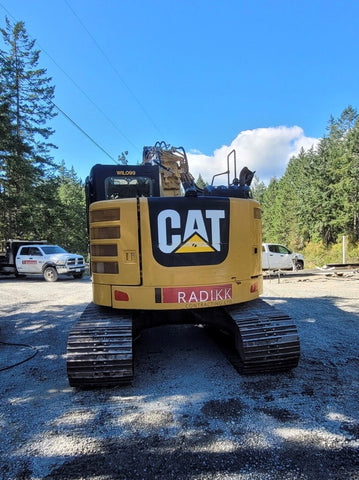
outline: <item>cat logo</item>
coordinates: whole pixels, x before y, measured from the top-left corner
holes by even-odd
[[[214,252],[215,250],[210,244],[197,233],[194,233],[190,238],[176,249],[174,253],[188,253],[209,252]]]
[[[220,221],[224,218],[225,214],[224,210],[217,210],[207,209],[203,211],[199,209],[188,209],[184,224],[179,211],[172,209],[165,209],[158,214],[157,219],[157,225],[160,250],[164,253],[189,253],[212,252],[221,250],[220,229]],[[211,238],[211,243],[208,242]]]
[[[197,198],[148,198],[149,205],[153,255],[160,264],[167,266],[178,266],[216,264],[224,260],[228,252],[229,224],[229,200],[225,198]]]

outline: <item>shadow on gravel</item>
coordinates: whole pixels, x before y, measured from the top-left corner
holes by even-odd
[[[226,478],[276,479],[347,480],[358,478],[359,467],[358,450],[349,446],[338,452],[317,446],[307,447],[295,442],[287,443],[279,450],[275,451],[266,448],[260,449],[245,447],[226,452],[208,451],[214,436],[198,434],[189,441],[182,438],[170,441],[157,436],[149,437],[144,441],[133,440],[125,441],[110,439],[101,446],[101,453],[82,457],[67,461],[60,467],[44,478],[48,480],[62,480],[143,479],[150,480],[154,479],[175,480]]]
[[[295,318],[301,340],[302,355],[298,368],[286,374],[240,377],[200,329],[193,327],[160,327],[147,332],[137,346],[135,381],[132,387],[82,391],[69,388],[64,369],[64,355],[67,333],[84,305],[77,305],[75,313],[71,307],[52,306],[51,310],[26,315],[9,315],[7,330],[11,339],[11,324],[17,333],[16,341],[32,342],[39,348],[41,362],[14,372],[1,396],[3,419],[1,438],[3,458],[0,468],[0,479],[23,480],[44,479],[48,480],[171,479],[221,479],[231,478],[265,480],[343,480],[359,478],[359,410],[357,395],[359,384],[358,373],[359,315],[345,312],[336,306],[334,297],[309,299],[285,298],[278,307]],[[24,383],[23,396],[12,393],[19,381]],[[38,412],[38,422],[26,421],[26,416],[33,417]],[[181,366],[175,375],[172,370],[177,361]],[[208,371],[204,362],[212,362]],[[279,298],[266,298],[276,303]],[[190,340],[194,335],[197,340],[192,344]]]
[[[16,365],[20,362],[32,359],[34,351],[43,356],[48,356],[47,361],[43,364],[46,369],[54,367],[45,363],[53,363],[63,356],[66,351],[66,347],[67,335],[71,327],[87,304],[82,304],[74,306],[53,305],[51,309],[37,311],[33,313],[13,313],[19,310],[16,306],[2,309],[0,337],[0,372],[8,369],[12,365]],[[30,307],[36,307],[39,302],[24,302],[21,306]],[[31,368],[31,362],[28,367]]]

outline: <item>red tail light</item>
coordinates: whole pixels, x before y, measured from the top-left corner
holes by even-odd
[[[127,293],[122,291],[115,290],[114,292],[114,296],[116,301],[129,301],[129,297]]]

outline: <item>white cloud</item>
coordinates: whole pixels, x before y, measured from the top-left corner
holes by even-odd
[[[223,172],[227,170],[227,155],[234,149],[236,150],[237,164],[237,177],[243,166],[247,166],[251,170],[255,170],[260,180],[268,184],[269,180],[275,176],[279,178],[285,171],[287,164],[291,157],[297,155],[302,147],[306,150],[317,145],[319,139],[306,137],[301,127],[297,126],[288,127],[284,126],[279,127],[261,128],[243,131],[239,133],[229,146],[225,145],[214,151],[213,156],[208,156],[197,152],[190,152],[187,154],[191,172],[196,180],[200,173],[204,180],[211,184],[213,175]],[[227,176],[224,175],[216,179],[215,184],[227,184]],[[230,168],[233,168],[230,161]]]

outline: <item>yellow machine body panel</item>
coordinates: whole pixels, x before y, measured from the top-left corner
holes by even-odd
[[[138,216],[137,199],[122,199],[120,200],[111,200],[96,202],[90,209],[89,221],[90,231],[90,239],[91,269],[94,283],[104,283],[108,285],[118,283],[120,278],[123,285],[141,285]]]
[[[96,304],[121,309],[158,310],[172,310],[211,307],[241,303],[257,298],[262,292],[261,245],[261,213],[259,203],[250,199],[213,197],[166,197],[148,198],[137,198],[101,201],[90,205],[90,240],[93,281],[93,297]]]

